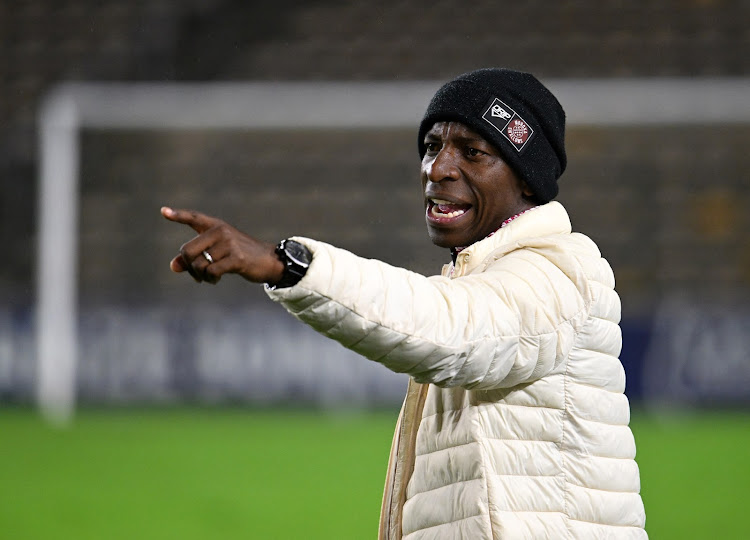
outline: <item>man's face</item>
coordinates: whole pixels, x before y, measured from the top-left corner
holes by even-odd
[[[495,147],[471,129],[459,122],[437,122],[427,133],[424,140],[426,151],[421,166],[421,176],[425,199],[427,228],[430,238],[435,245],[448,248],[468,246],[497,230],[506,219],[534,205],[523,196],[531,197],[532,193],[503,160]]]

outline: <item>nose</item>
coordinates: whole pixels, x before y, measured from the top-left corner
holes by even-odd
[[[440,182],[444,180],[454,180],[458,179],[460,173],[457,164],[456,156],[454,150],[447,146],[443,146],[437,154],[430,162],[426,163],[425,172],[427,179],[432,182]]]

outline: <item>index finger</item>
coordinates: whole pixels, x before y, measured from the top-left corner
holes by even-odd
[[[168,220],[187,225],[200,234],[213,227],[221,221],[217,218],[192,210],[182,209],[174,209],[165,206],[161,208],[161,214]]]

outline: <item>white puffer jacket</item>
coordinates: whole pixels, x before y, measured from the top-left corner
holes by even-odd
[[[645,539],[645,518],[629,418],[624,372],[618,357],[621,347],[620,304],[610,267],[590,238],[573,232],[566,211],[555,201],[522,215],[494,235],[461,251],[455,264],[444,267],[443,276],[426,277],[308,239],[297,238],[314,253],[308,274],[294,287],[269,291],[269,295],[302,321],[354,351],[412,377],[394,438],[381,518],[380,537],[390,539]]]

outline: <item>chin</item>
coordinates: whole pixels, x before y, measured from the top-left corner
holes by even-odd
[[[436,231],[428,228],[428,234],[433,244],[438,247],[450,249],[456,247],[463,247],[469,245],[468,243],[462,243],[451,235]]]

